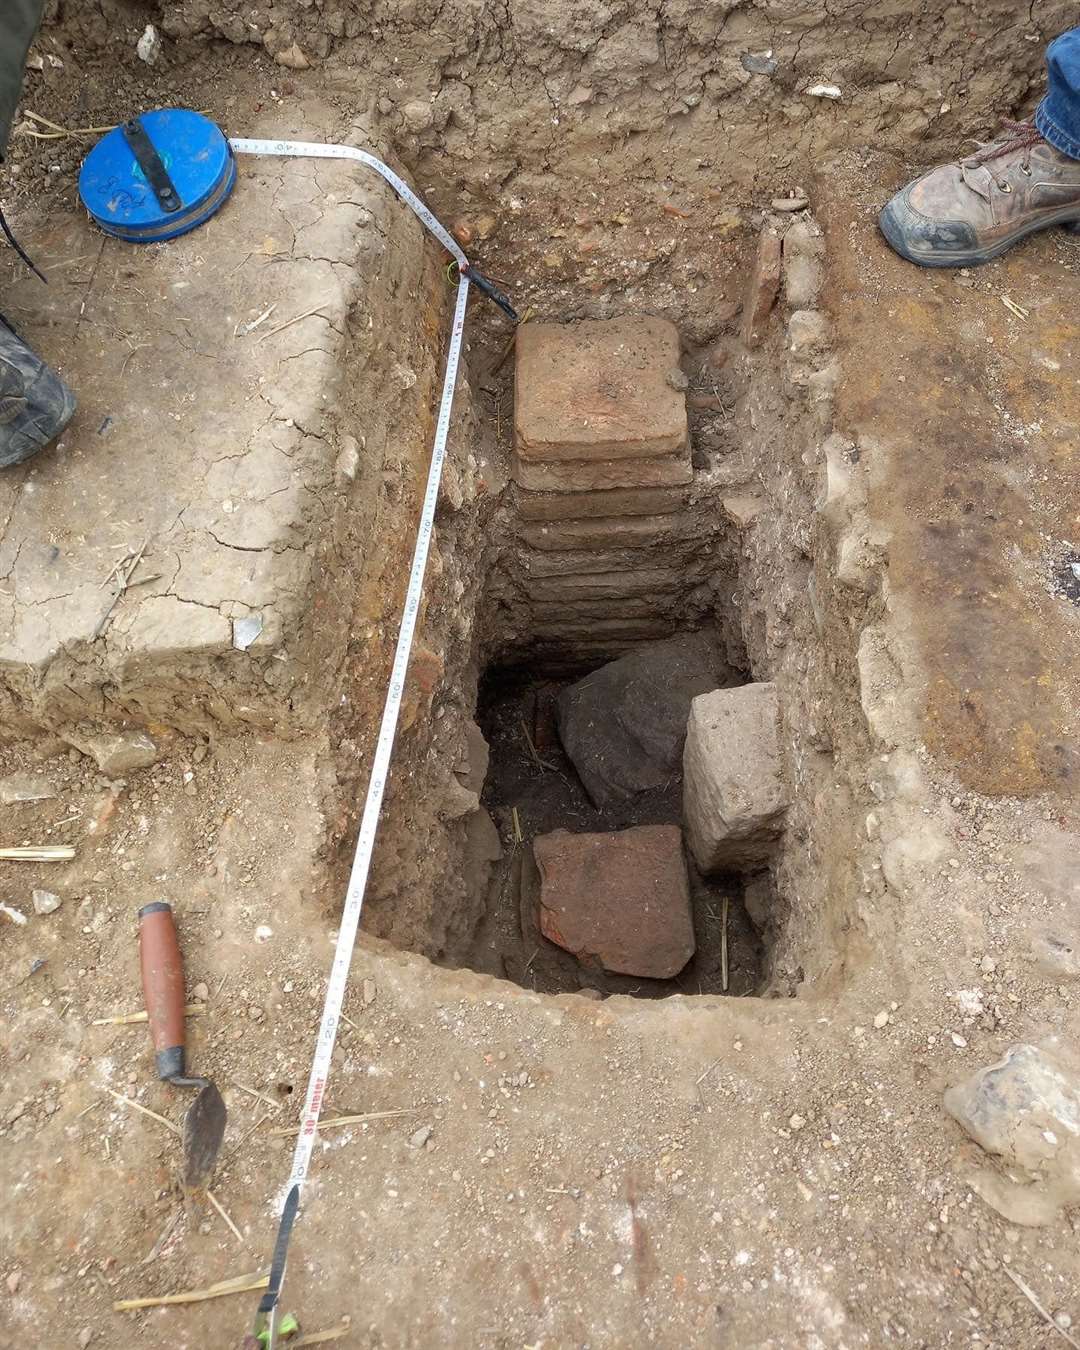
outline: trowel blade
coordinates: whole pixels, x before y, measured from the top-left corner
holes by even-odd
[[[186,1115],[183,1130],[183,1152],[182,1183],[185,1189],[199,1189],[209,1184],[224,1135],[226,1120],[226,1107],[219,1091],[213,1083],[207,1083],[199,1092]]]

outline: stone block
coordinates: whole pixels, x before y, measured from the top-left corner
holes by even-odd
[[[984,1150],[999,1156],[1033,1176],[1043,1173],[1067,1156],[1069,1144],[1076,1139],[1073,1151],[1073,1176],[1076,1189],[1080,1190],[1080,1080],[1052,1055],[1029,1043],[1011,1046],[1001,1060],[977,1071],[967,1081],[944,1092],[944,1102],[946,1109]],[[1047,1138],[1048,1130],[1058,1138]]]
[[[633,487],[594,491],[534,492],[518,490],[516,504],[517,514],[525,521],[575,521],[595,517],[626,517],[667,514],[684,510],[687,504],[687,492],[684,486],[671,487]]]
[[[783,236],[783,253],[786,259],[797,257],[806,257],[814,259],[822,259],[825,255],[826,248],[824,235],[819,225],[807,214],[793,221]]]
[[[478,796],[482,791],[487,775],[490,757],[489,746],[479,726],[471,720],[464,725],[464,747],[454,770],[463,786]]]
[[[1042,1046],[1023,1044],[1011,1045],[1002,1059],[983,1068],[944,1094],[944,1108],[985,1151],[1002,1159],[1009,1171],[1006,1177],[982,1172],[970,1178],[972,1186],[986,1201],[1012,1222],[1035,1225],[1053,1222],[1060,1208],[1080,1201],[1080,1071],[1069,1045],[1053,1040]]]
[[[515,482],[523,488],[543,492],[577,492],[627,488],[671,487],[689,484],[693,478],[689,448],[678,453],[648,458],[537,462],[525,461],[515,452],[512,458],[512,475]]]
[[[905,676],[899,660],[897,647],[884,624],[868,624],[861,632],[856,656],[860,702],[867,724],[873,735],[889,748],[896,746],[903,738],[908,725],[906,711],[897,694],[905,686]]]
[[[127,730],[83,737],[73,733],[71,739],[83,752],[92,756],[99,770],[106,775],[115,776],[147,767],[157,762],[163,753],[148,734],[139,730]]]
[[[584,965],[599,965],[608,972],[667,980],[677,975],[694,953],[695,942],[681,830],[675,825],[652,825],[612,833],[576,834],[561,830],[536,838],[532,847],[540,876],[539,915],[541,932],[549,940],[573,953]]]
[[[502,858],[502,849],[498,831],[488,812],[481,806],[466,817],[464,831],[464,845],[461,865],[465,880],[472,894],[484,895],[489,881],[492,866]]]
[[[696,696],[717,686],[720,663],[715,643],[707,634],[697,633],[650,644],[595,671],[561,692],[558,699],[558,728],[563,745],[593,803],[601,809],[615,807],[646,791],[660,788],[677,779],[691,704]]]
[[[784,283],[785,299],[788,306],[795,310],[811,310],[818,302],[824,282],[824,268],[819,260],[798,254],[788,259],[785,240]]]
[[[680,350],[678,332],[671,322],[650,316],[627,315],[614,319],[567,324],[531,323],[519,327],[516,344],[514,444],[521,462],[637,459],[668,455],[685,447],[687,439],[685,396],[671,377],[678,369]]]
[[[753,269],[744,299],[741,338],[747,348],[755,348],[763,341],[769,317],[778,295],[781,281],[782,253],[780,237],[767,226],[760,235]]]
[[[798,357],[808,357],[825,349],[829,343],[830,333],[830,325],[826,316],[820,311],[807,309],[796,310],[790,317],[787,326],[788,350]]]
[[[695,698],[690,711],[684,754],[684,814],[690,846],[700,869],[706,874],[761,863],[769,857],[782,829],[784,813],[789,802],[781,767],[776,686],[771,683],[756,683],[729,689],[718,689]]]
[[[749,495],[735,495],[722,499],[722,508],[726,516],[738,527],[742,529],[748,528],[762,512],[767,509],[767,503],[761,498]]]

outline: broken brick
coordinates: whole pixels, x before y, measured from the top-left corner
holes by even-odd
[[[781,281],[782,247],[780,237],[767,228],[760,235],[754,267],[748,286],[743,306],[742,341],[747,348],[755,348],[763,341],[769,317],[778,295]]]
[[[681,830],[675,825],[653,825],[610,833],[576,834],[560,830],[538,837],[532,846],[540,877],[540,930],[546,938],[574,954],[585,965],[599,965],[606,971],[646,978],[669,979],[677,975],[694,953],[695,943]]]

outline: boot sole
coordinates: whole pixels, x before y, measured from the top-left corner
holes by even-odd
[[[995,259],[1029,236],[1042,230],[1065,225],[1072,233],[1080,233],[1080,212],[1071,209],[1053,218],[1035,223],[986,249],[935,253],[931,255],[918,254],[908,249],[903,234],[886,207],[879,216],[879,229],[892,249],[906,260],[923,267],[953,268],[982,265]]]
[[[56,442],[70,423],[77,409],[77,398],[65,383],[63,387],[64,399],[58,418],[53,422],[47,439],[36,440],[26,437],[16,449],[0,450],[0,469],[12,467],[27,461]]]

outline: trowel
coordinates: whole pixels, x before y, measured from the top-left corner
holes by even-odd
[[[226,1107],[219,1091],[207,1078],[187,1076],[185,1061],[185,992],[182,960],[171,906],[165,902],[153,902],[138,911],[142,985],[159,1078],[176,1086],[199,1090],[185,1117],[183,1129],[183,1162],[180,1176],[185,1192],[207,1187],[222,1143],[226,1121]]]

